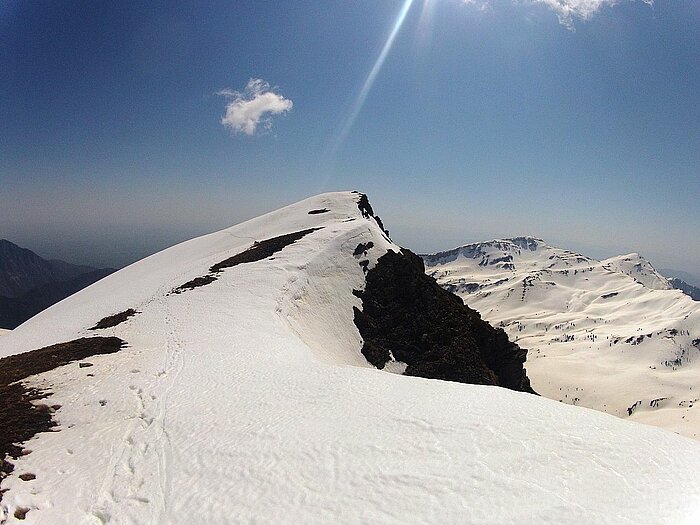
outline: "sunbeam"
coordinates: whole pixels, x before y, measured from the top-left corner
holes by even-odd
[[[390,51],[396,37],[402,26],[414,0],[405,0],[403,4],[391,31],[379,55],[365,81],[362,88],[342,126],[331,146],[329,158],[333,159],[352,128],[383,65]]]

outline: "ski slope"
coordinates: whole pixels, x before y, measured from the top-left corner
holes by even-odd
[[[383,252],[400,249],[387,238],[373,218],[359,211],[357,193],[345,192],[317,196],[225,230],[182,243],[125,268],[44,311],[0,340],[0,357],[22,353],[59,342],[97,335],[118,336],[129,345],[118,353],[91,357],[88,363],[72,363],[26,379],[27,384],[52,391],[49,403],[62,406],[55,412],[59,431],[39,434],[25,445],[32,452],[15,461],[15,471],[2,481],[1,523],[79,524],[382,523],[696,523],[700,517],[700,445],[693,440],[586,409],[496,387],[460,384],[400,375],[372,368],[360,354],[361,340],[353,321],[353,307],[362,305],[351,291],[364,287],[363,259],[371,269]],[[209,267],[247,250],[256,241],[319,227],[270,257],[225,269],[213,283],[176,293],[171,291],[206,274]],[[101,318],[133,308],[137,313],[113,328],[89,331]],[[374,243],[366,256],[352,254],[359,243]],[[23,482],[22,474],[33,474],[36,478]]]
[[[700,410],[697,404],[700,394],[700,304],[676,289],[643,258],[636,253],[599,261],[567,250],[551,247],[540,239],[521,237],[472,244],[446,252],[424,256],[427,273],[435,277],[441,285],[455,292],[471,307],[479,311],[486,320],[503,328],[520,346],[529,350],[526,366],[533,388],[548,398],[596,409],[624,418],[661,427],[696,439],[700,439]]]

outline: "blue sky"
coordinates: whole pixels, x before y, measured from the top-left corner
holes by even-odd
[[[397,242],[418,252],[445,249],[476,240],[527,234],[597,257],[638,250],[656,265],[700,273],[700,4],[695,0],[542,0],[413,0],[400,27],[396,23],[407,1],[252,1],[228,2],[2,2],[0,12],[0,235],[46,256],[99,265],[122,265],[176,242],[224,227],[324,190],[357,189],[367,193]],[[361,106],[357,100],[393,29],[396,35]],[[249,102],[277,104],[276,113],[262,113],[257,127]],[[259,87],[245,91],[251,79],[260,79]]]

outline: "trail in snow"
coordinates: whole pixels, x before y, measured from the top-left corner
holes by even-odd
[[[86,329],[105,316],[133,308],[141,313],[104,333],[121,336],[130,345],[117,354],[91,358],[92,367],[80,369],[77,362],[28,379],[30,384],[51,389],[52,401],[63,405],[56,415],[61,431],[39,435],[27,445],[33,452],[17,461],[16,474],[2,481],[7,525],[21,523],[11,515],[20,506],[30,509],[23,524],[227,524],[232,522],[361,523],[447,522],[476,523],[571,522],[582,523],[694,523],[700,506],[700,445],[656,428],[634,424],[600,413],[502,389],[399,376],[374,369],[359,354],[362,342],[353,321],[353,307],[362,305],[351,291],[364,288],[365,276],[353,252],[359,243],[374,243],[367,255],[369,268],[389,249],[396,250],[372,218],[361,215],[357,193],[320,195],[232,228],[178,245],[120,271],[55,306],[1,339],[0,355],[15,354],[87,334]],[[166,292],[249,247],[251,239],[260,240],[324,225],[271,258],[224,270],[215,283],[177,295]],[[26,483],[17,476],[28,471],[37,477]],[[330,212],[309,215],[307,211],[324,208]]]

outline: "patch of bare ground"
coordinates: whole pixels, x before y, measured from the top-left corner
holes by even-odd
[[[250,248],[210,267],[209,274],[194,279],[172,290],[171,293],[178,294],[184,291],[207,285],[215,281],[224,269],[236,266],[240,264],[256,262],[268,258],[307,235],[322,228],[318,227],[299,231],[260,241],[256,241]]]
[[[223,269],[232,267],[240,264],[256,262],[269,257],[280,251],[287,246],[299,240],[309,234],[322,228],[311,228],[256,242],[248,249],[213,266],[208,270],[213,273],[220,273]]]
[[[94,327],[88,328],[91,330],[95,330],[113,327],[118,325],[125,321],[129,318],[137,314],[138,312],[131,308],[126,310],[110,316],[105,317],[99,321]]]
[[[172,291],[173,294],[179,294],[187,290],[191,290],[199,287],[207,285],[215,281],[218,277],[211,275],[205,275],[207,276],[198,277],[185,283],[174,289]]]
[[[96,355],[114,353],[123,348],[126,342],[116,337],[91,337],[58,344],[0,359],[0,482],[15,469],[10,459],[16,459],[31,452],[22,446],[38,433],[51,431],[56,424],[52,419],[52,415],[60,405],[36,404],[32,402],[51,396],[51,392],[28,388],[20,382],[30,376],[48,371],[58,367]],[[0,490],[0,502],[4,492]]]

